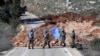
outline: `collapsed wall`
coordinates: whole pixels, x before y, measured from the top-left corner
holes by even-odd
[[[44,20],[49,20],[49,22],[45,22],[47,23],[35,29],[35,39],[34,40],[35,46],[43,46],[44,39],[43,38],[43,29],[47,28],[51,28],[52,27],[56,24],[60,25],[59,26],[60,29],[62,26],[65,26],[65,30],[67,34],[68,32],[70,35],[70,30],[73,29],[75,29],[75,32],[77,37],[76,38],[76,42],[80,42],[83,37],[85,36],[92,37],[97,34],[99,35],[100,32],[92,33],[96,31],[93,31],[97,28],[93,25],[98,22],[99,24],[100,20],[96,20],[97,13],[96,15],[95,13],[88,15],[84,15],[76,13],[71,12],[67,12],[67,13],[56,15],[47,15],[40,18]],[[19,33],[14,37],[12,39],[11,43],[15,46],[27,46],[28,41],[27,36],[28,31],[24,31],[20,33]],[[69,34],[66,39],[67,44],[70,44],[71,43],[71,39]],[[51,37],[51,43],[55,43],[53,42],[55,41],[52,35]],[[97,31],[100,30],[99,26]],[[94,27],[95,29],[93,29]]]

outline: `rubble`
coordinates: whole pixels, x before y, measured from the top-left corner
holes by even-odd
[[[90,34],[91,32],[91,35],[96,37],[100,37],[100,27],[93,27],[95,28],[91,29]]]
[[[94,24],[96,23],[100,23],[100,20],[96,20],[96,16],[98,16],[96,14],[84,15],[83,15],[76,13],[71,12],[67,12],[67,13],[56,15],[49,15],[41,17],[41,19],[46,20],[50,20],[50,22],[45,22],[47,23],[39,27],[35,28],[35,32],[34,37],[35,37],[34,42],[35,46],[43,46],[44,39],[43,36],[43,31],[45,28],[49,28],[49,29],[55,25],[56,24],[60,25],[59,26],[60,29],[62,26],[65,26],[65,30],[67,34],[67,35],[66,38],[67,36],[66,41],[67,45],[70,45],[72,40],[71,41],[70,34],[71,29],[75,29],[76,37],[76,42],[80,42],[84,36],[88,36],[92,37],[92,36],[96,35],[100,36],[100,28],[98,29],[95,28]],[[29,31],[21,31],[21,32],[17,34],[17,35],[13,37],[11,42],[13,45],[14,46],[27,46],[28,41],[27,36],[27,32]],[[55,40],[53,37],[54,36],[49,36],[52,38],[50,40],[51,42],[52,47],[54,45],[56,44],[54,44]],[[60,45],[60,40],[59,42],[55,45]]]
[[[96,21],[96,18],[97,14],[95,13],[93,13],[89,15],[84,15],[72,12],[67,12],[62,14],[56,15],[49,15],[51,14],[43,16],[39,18],[46,20],[44,19],[51,20],[51,22],[57,22],[55,23],[60,22],[68,22],[73,21],[80,22],[87,21],[85,22],[92,21]],[[99,20],[99,22],[100,22],[100,21]]]
[[[13,37],[12,36],[11,44],[13,44],[13,46],[21,46],[19,47],[27,46],[28,41],[27,36],[27,31],[25,31],[18,33],[18,34]]]

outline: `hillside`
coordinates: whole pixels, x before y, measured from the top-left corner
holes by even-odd
[[[99,3],[100,5],[100,0],[25,0],[23,4],[25,4],[27,7],[28,11],[33,12],[31,13],[38,15],[36,16],[40,16],[49,14],[53,14],[66,13],[64,12],[69,11],[77,12],[80,13],[78,12],[82,13],[86,13],[84,14],[89,13],[90,13],[94,11],[97,12],[99,12],[100,10],[99,11],[100,7]]]

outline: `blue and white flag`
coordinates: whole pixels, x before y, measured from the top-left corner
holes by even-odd
[[[57,26],[54,26],[54,27],[50,29],[51,34],[53,35],[56,40],[60,38],[60,35],[59,30]]]

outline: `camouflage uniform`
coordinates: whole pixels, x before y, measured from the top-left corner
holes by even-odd
[[[63,43],[63,47],[67,46],[66,45],[65,41],[66,39],[66,32],[63,30],[65,29],[61,30],[60,34],[61,36],[61,46]]]
[[[44,43],[43,47],[44,49],[47,44],[48,44],[48,45],[50,49],[50,44],[49,35],[49,31],[47,29],[44,33]]]
[[[32,49],[35,49],[33,48],[34,46],[34,34],[33,30],[30,31],[31,35],[31,38],[29,38],[29,42],[28,47],[30,50],[30,45],[32,45]]]
[[[75,30],[73,30],[72,33],[71,37],[72,39],[72,47],[76,46],[75,45]]]

